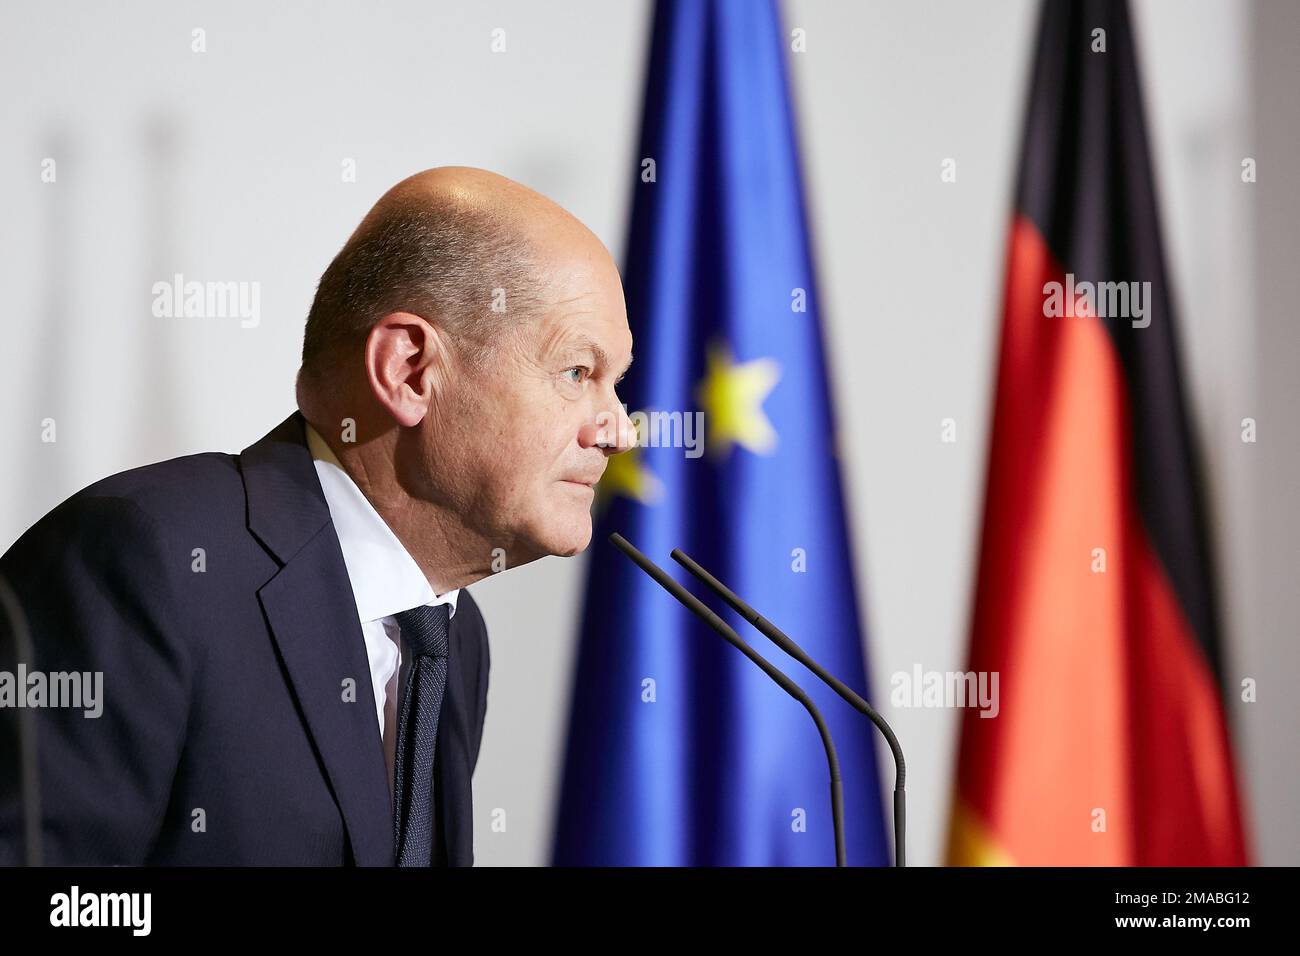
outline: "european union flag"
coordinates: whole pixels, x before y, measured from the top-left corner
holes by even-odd
[[[869,700],[798,161],[785,73],[786,40],[775,5],[747,0],[660,2],[656,9],[625,284],[636,361],[621,391],[638,424],[642,446],[612,459],[600,487],[553,860],[558,865],[835,865],[828,768],[818,731],[804,708],[621,555],[606,539],[617,530],[676,576],[808,692],[825,716],[837,746],[844,783],[847,862],[852,866],[889,863],[872,725],[667,559],[680,546],[797,641],[825,667]]]

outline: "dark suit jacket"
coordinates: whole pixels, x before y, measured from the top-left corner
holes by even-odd
[[[37,522],[0,559],[0,572],[13,587],[29,621],[37,660],[27,670],[103,672],[103,713],[96,719],[72,709],[36,709],[44,863],[55,864],[393,865],[394,852],[392,801],[363,637],[338,539],[305,440],[303,420],[297,411],[240,456],[204,452],[112,475],[75,494]],[[448,674],[438,733],[436,795],[442,863],[473,864],[471,776],[477,762],[486,708],[489,662],[486,628],[472,596],[462,590],[450,628]],[[20,862],[18,771],[13,733],[5,733],[0,765],[0,864]],[[0,670],[16,671],[9,647],[4,647]],[[11,729],[15,712],[0,715]]]

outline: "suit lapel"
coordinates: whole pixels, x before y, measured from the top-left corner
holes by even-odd
[[[356,864],[389,867],[394,861],[392,806],[365,645],[347,571],[305,438],[302,416],[297,411],[273,431],[242,453],[240,460],[247,494],[249,528],[283,564],[277,574],[257,592],[282,660],[343,817]],[[344,681],[354,681],[355,701],[344,701]]]

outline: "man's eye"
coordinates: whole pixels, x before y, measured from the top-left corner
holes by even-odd
[[[569,380],[576,384],[580,384],[586,377],[590,370],[582,366],[568,368],[564,373],[567,377],[570,373],[577,373],[577,377]]]

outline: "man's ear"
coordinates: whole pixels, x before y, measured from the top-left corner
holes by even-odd
[[[435,398],[434,392],[442,380],[450,354],[446,338],[436,327],[417,315],[405,312],[392,312],[379,319],[366,338],[365,366],[369,389],[398,425],[410,427],[419,423],[427,413]]]

